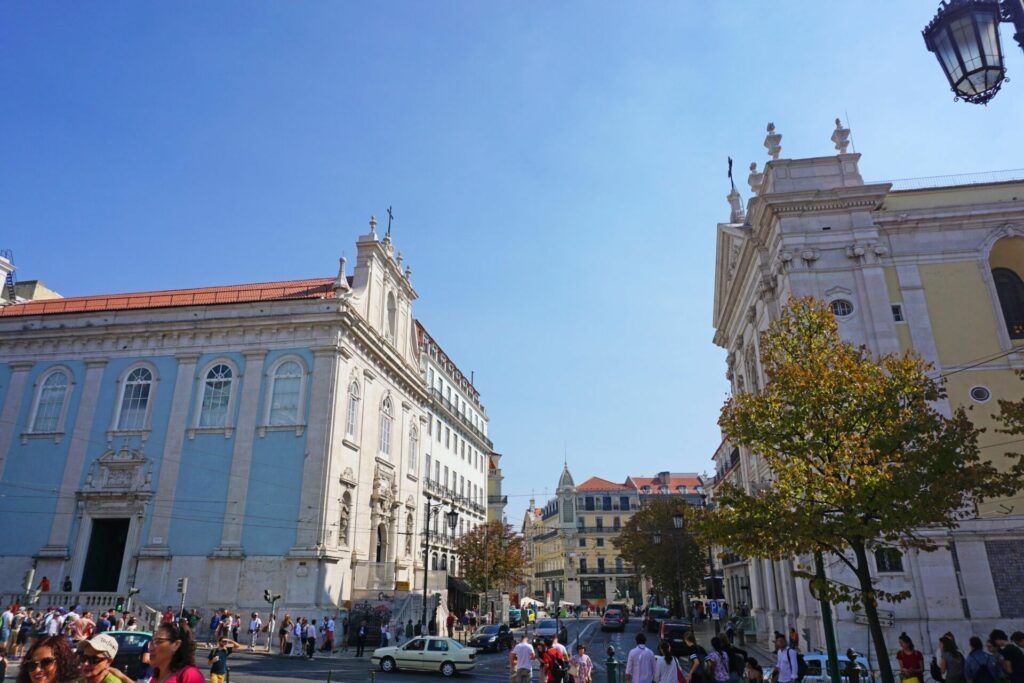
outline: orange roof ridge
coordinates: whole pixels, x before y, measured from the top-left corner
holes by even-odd
[[[595,476],[588,479],[576,487],[576,491],[581,491],[592,490],[596,491],[605,490],[625,490],[631,488],[624,484],[614,482]]]
[[[0,308],[0,317],[30,315],[141,309],[299,299],[315,299],[334,298],[333,277],[216,286],[83,296],[31,301]]]

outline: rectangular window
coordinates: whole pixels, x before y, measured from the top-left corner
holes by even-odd
[[[611,496],[603,496],[603,510],[612,510]]]
[[[585,504],[584,509],[587,511],[594,511],[594,498],[588,495],[585,499]]]
[[[444,466],[444,480],[443,482],[446,489],[448,487],[449,477],[449,470],[448,466]]]
[[[432,368],[428,368],[428,386],[433,387],[434,383],[434,372]]]
[[[620,510],[630,510],[630,500],[628,496],[620,496]]]
[[[598,572],[603,572],[605,568],[605,562],[603,557],[599,557],[598,559],[597,557],[597,565]]]
[[[904,322],[905,320],[901,304],[892,304],[891,307],[893,319],[896,322]]]
[[[442,428],[440,420],[437,420],[436,427],[436,439],[438,443],[441,443],[442,437]]]
[[[578,517],[577,520],[577,526],[580,530],[581,529],[585,528],[585,521],[583,517]]]
[[[619,529],[621,528],[621,524],[620,517],[614,517],[613,520],[613,528],[615,529]]]
[[[428,479],[431,473],[431,458],[428,453],[426,456],[426,461],[425,474]]]
[[[427,420],[428,436],[432,436],[433,431],[432,427],[433,423],[434,422],[430,419]]]
[[[448,448],[450,447],[451,437],[451,431],[449,427],[445,427],[445,447]]]
[[[579,563],[579,569],[580,573],[587,573],[587,562],[586,558],[580,558]]]
[[[902,553],[898,549],[886,547],[887,548],[880,548],[875,551],[876,564],[878,573],[903,573]]]
[[[597,538],[596,541],[596,547],[604,547],[604,540],[606,539],[601,538]]]
[[[435,461],[435,474],[434,479],[435,483],[440,483],[440,469],[441,465],[439,461]]]
[[[603,529],[603,517],[599,516],[595,518],[595,525],[597,529]]]
[[[578,543],[579,547],[584,548],[586,547],[586,539],[581,537],[578,541]]]

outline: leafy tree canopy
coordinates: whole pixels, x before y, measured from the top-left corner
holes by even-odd
[[[522,537],[515,534],[511,527],[499,521],[491,521],[464,534],[456,542],[455,549],[461,561],[462,578],[474,589],[481,591],[488,589],[507,588],[521,583],[525,564],[524,546]]]

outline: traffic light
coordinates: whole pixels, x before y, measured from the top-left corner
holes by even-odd
[[[130,587],[128,593],[129,598],[140,593],[140,589],[135,587]]]
[[[182,577],[177,579],[177,592],[182,594],[186,593],[188,585],[188,577]]]
[[[270,589],[265,589],[264,594],[264,600],[269,603],[273,603],[273,597]]]
[[[116,601],[115,606],[115,610],[118,612],[124,612],[125,599],[123,597],[119,596]]]

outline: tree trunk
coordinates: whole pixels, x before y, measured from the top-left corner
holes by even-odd
[[[882,683],[895,683],[894,676],[879,618],[865,545],[863,542],[850,543],[856,558],[857,569],[856,573],[861,592],[862,602],[868,622],[869,631],[875,648]]]

